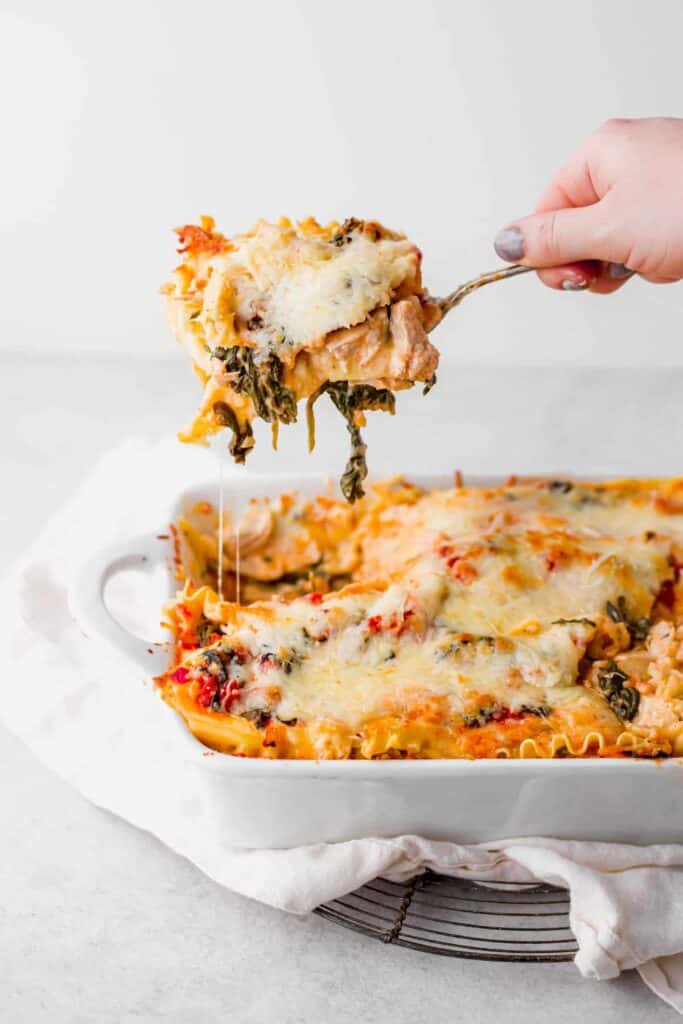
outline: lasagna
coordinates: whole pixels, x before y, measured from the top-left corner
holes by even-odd
[[[174,528],[180,590],[166,617],[174,636],[174,659],[157,684],[197,738],[213,750],[248,757],[323,759],[333,758],[662,757],[683,753],[683,478],[578,484],[563,480],[514,482],[495,488],[457,486],[425,491],[399,478],[373,486],[353,507],[327,493],[311,498],[294,493],[252,502],[240,565],[243,603],[220,599],[216,593],[217,513],[207,502],[190,509]],[[235,571],[234,551],[225,543],[226,567]]]
[[[261,221],[247,234],[228,238],[215,230],[213,219],[205,217],[198,224],[178,228],[182,261],[163,288],[171,329],[188,353],[204,389],[198,414],[179,438],[198,443],[225,427],[231,430],[230,451],[236,462],[243,462],[254,444],[253,421],[257,417],[271,424],[275,444],[279,425],[296,421],[299,401],[306,398],[310,447],[313,443],[313,408],[317,398],[326,393],[345,419],[351,440],[351,455],[340,484],[350,503],[362,496],[366,470],[365,447],[360,433],[366,410],[394,411],[395,392],[422,381],[426,392],[433,385],[439,357],[427,334],[442,317],[440,306],[421,286],[421,251],[405,237],[374,222],[351,219],[322,226],[311,217],[295,225],[285,218],[274,224]]]

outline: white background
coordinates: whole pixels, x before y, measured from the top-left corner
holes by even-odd
[[[596,125],[608,117],[681,113],[683,5],[679,0],[546,2],[542,0],[376,0],[282,0],[84,3],[0,0],[0,87],[3,146],[0,164],[0,281],[0,348],[30,352],[125,353],[159,357],[174,351],[156,290],[175,260],[171,227],[210,212],[227,233],[245,229],[259,216],[375,217],[407,231],[425,251],[425,280],[436,294],[498,263],[490,243],[498,227],[527,212],[549,176]],[[683,365],[682,286],[654,287],[635,280],[614,298],[551,293],[529,277],[488,289],[468,301],[436,335],[448,361]]]

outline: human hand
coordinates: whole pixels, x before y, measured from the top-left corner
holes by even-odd
[[[534,214],[516,221],[498,233],[493,246],[503,260],[541,268],[539,278],[550,287],[572,291],[587,289],[601,294],[616,291],[634,272],[653,283],[669,283],[683,279],[683,119],[671,118],[608,120],[563,168],[540,197]]]

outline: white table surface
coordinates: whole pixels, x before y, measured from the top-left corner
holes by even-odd
[[[13,737],[0,729],[0,1022],[10,1024],[123,1024],[156,1020],[184,1024],[214,1021],[336,1024],[340,1022],[500,1022],[637,1022],[647,1015],[650,1024],[676,1020],[674,1012],[652,996],[633,973],[609,984],[583,981],[573,965],[540,966],[479,963],[439,957],[386,946],[313,917],[298,920],[225,891],[154,839],[90,805],[40,765]],[[683,372],[450,367],[430,397],[402,396],[396,421],[377,415],[367,432],[372,468],[381,474],[416,467],[432,471],[456,465],[466,471],[608,470],[637,473],[680,471]],[[106,449],[131,432],[157,436],[173,431],[182,410],[189,415],[197,389],[182,361],[128,363],[102,360],[41,359],[33,356],[0,359],[0,443],[2,474],[0,564],[8,568],[44,521]],[[283,433],[276,464],[263,436],[252,463],[257,468],[309,468],[301,429]],[[335,472],[343,461],[344,429],[330,433],[331,418],[323,415],[313,467]]]

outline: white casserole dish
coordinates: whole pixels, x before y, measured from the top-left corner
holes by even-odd
[[[225,843],[237,847],[276,848],[365,837],[409,834],[468,843],[531,835],[568,839],[614,841],[641,844],[683,842],[683,760],[572,760],[290,761],[241,758],[210,751],[192,736],[179,716],[159,699],[159,713],[173,716],[177,727],[169,732],[189,770],[201,773],[202,787]],[[135,636],[112,618],[103,596],[108,579],[122,570],[148,566],[170,555],[157,535],[187,507],[202,499],[218,503],[216,483],[183,492],[169,511],[168,521],[148,535],[95,553],[78,572],[70,594],[71,606],[85,633],[117,648],[147,676],[160,672],[166,666],[167,651]],[[319,477],[247,476],[226,484],[226,508],[240,495],[274,495],[292,487],[312,495],[327,483]],[[411,476],[411,480],[425,487],[450,486],[452,476]],[[502,483],[492,478],[469,478],[468,483],[486,485]],[[176,586],[169,571],[169,592]]]

